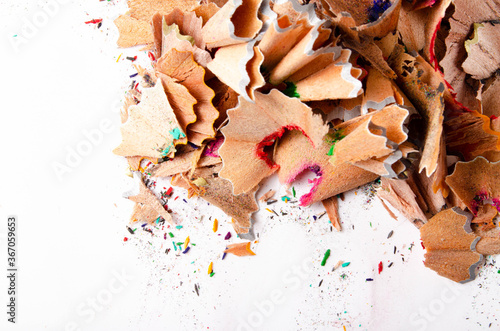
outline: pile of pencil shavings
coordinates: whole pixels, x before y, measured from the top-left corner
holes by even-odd
[[[304,1],[234,0],[197,1],[193,0],[129,0],[130,11],[114,20],[120,33],[118,47],[142,46],[151,52],[151,70],[136,67],[143,78],[142,91],[131,90],[122,113],[122,142],[113,152],[126,157],[140,185],[140,192],[128,195],[136,204],[131,220],[151,223],[160,217],[173,224],[172,217],[159,200],[143,183],[144,174],[139,171],[143,158],[155,164],[146,171],[150,177],[172,177],[171,182],[218,207],[233,220],[234,230],[243,238],[252,239],[252,214],[259,209],[255,196],[260,183],[275,172],[283,185],[291,184],[298,175],[308,170],[316,174],[310,192],[300,197],[300,205],[307,206],[321,201],[337,230],[341,230],[337,209],[339,194],[381,178],[378,196],[391,214],[396,210],[419,227],[426,251],[425,266],[459,283],[473,280],[483,255],[500,253],[500,235],[496,218],[500,205],[500,103],[495,100],[500,91],[499,2],[491,0],[370,0],[351,1],[341,0]],[[243,242],[240,255],[248,255]],[[272,191],[261,199],[272,198]]]

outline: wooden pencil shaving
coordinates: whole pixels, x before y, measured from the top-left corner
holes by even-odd
[[[439,63],[443,70],[444,77],[452,87],[458,101],[470,110],[478,110],[479,103],[476,97],[480,84],[478,80],[467,76],[467,72],[464,70],[463,65],[466,60],[468,55],[466,47],[466,41],[470,39],[470,32],[474,30],[474,23],[483,23],[498,20],[500,16],[500,4],[495,0],[455,0],[453,4],[455,9],[452,16],[449,20],[450,28],[448,35],[444,41],[446,48],[444,56]],[[478,64],[478,68],[488,65],[490,65],[490,61]],[[485,67],[481,71],[485,72],[490,71]]]
[[[429,5],[425,7],[421,7],[425,1],[419,3],[413,4],[403,1],[403,3],[399,18],[398,29],[406,47],[411,51],[421,52],[426,60],[432,63],[436,61],[434,53],[434,43],[437,36],[437,31],[440,27],[440,24],[445,15],[447,8],[451,5],[451,0],[442,0],[433,5]]]
[[[175,152],[175,145],[179,143],[185,143],[185,134],[178,123],[171,106],[167,98],[161,81],[157,81],[155,87],[144,90],[140,105],[129,107],[128,111],[129,115],[127,121],[122,125],[121,129],[123,141],[114,151],[115,154],[125,156],[145,156],[155,158],[161,158],[167,156],[173,156]]]
[[[224,166],[219,174],[232,182],[235,194],[247,192],[254,188],[263,179],[275,172],[279,167],[271,161],[264,151],[264,147],[274,144],[275,139],[281,137],[286,130],[299,130],[309,138],[313,145],[319,145],[328,129],[319,116],[313,114],[311,109],[297,99],[288,97],[274,88],[268,95],[256,92],[255,97],[255,103],[251,103],[240,97],[238,107],[228,111],[229,123],[221,130],[224,135],[225,140],[219,152],[223,161]]]
[[[161,163],[150,170],[152,177],[167,177],[172,176],[176,174],[185,173],[197,168],[198,167],[205,167],[214,165],[218,164],[222,162],[219,157],[203,156],[199,155],[196,150],[189,152],[185,152],[178,156],[174,158],[167,161]]]
[[[337,231],[341,231],[342,227],[341,227],[339,214],[338,209],[338,200],[337,196],[333,196],[322,201],[322,203],[327,213],[331,223],[333,226]]]
[[[140,172],[134,172],[134,177],[137,183],[139,189],[139,193],[130,192],[125,194],[125,197],[135,202],[136,203],[134,209],[131,219],[132,222],[142,222],[153,223],[160,217],[173,225],[175,225],[170,215],[157,198],[145,185]]]
[[[141,21],[131,17],[127,15],[120,15],[114,22],[118,29],[120,34],[117,44],[120,47],[126,48],[138,45],[148,44],[152,44],[154,41],[153,34],[151,30],[149,22],[145,21]]]
[[[185,13],[177,9],[167,15],[155,14],[152,19],[152,26],[154,37],[156,57],[159,58],[170,50],[175,49],[182,52],[192,52],[193,56],[197,63],[205,67],[212,59],[209,52],[205,50],[205,45],[201,35],[202,19],[196,16],[195,12]]]
[[[491,162],[480,156],[469,162],[458,162],[453,173],[446,178],[446,182],[454,192],[468,208],[472,212],[476,214],[480,205],[481,205],[487,200],[491,200],[493,204],[496,208],[500,208],[500,181],[498,181],[500,174],[500,162]]]
[[[367,115],[358,117],[350,121],[345,122],[336,127],[345,137],[336,143],[334,152],[330,161],[334,164],[346,162],[353,164],[371,159],[384,157],[392,153],[398,156],[398,160],[402,155],[401,151],[396,154],[398,145],[402,143],[407,139],[407,135],[404,131],[403,123],[408,115],[408,110],[395,105],[393,106],[388,106],[381,110]],[[354,149],[357,152],[353,153]]]
[[[207,182],[206,188],[200,197],[219,208],[227,215],[233,219],[236,233],[240,234],[248,233],[252,225],[251,218],[253,213],[259,210],[255,195],[259,187],[255,187],[252,191],[238,195],[233,195],[231,182],[219,176],[213,176],[220,171],[221,166],[220,164],[210,168],[201,168],[195,172],[195,176],[204,176]]]
[[[263,59],[263,56],[258,47],[254,47],[255,42],[249,42],[220,48],[216,53],[214,59],[208,65],[208,69],[217,76],[219,80],[227,85],[240,95],[244,97],[248,100],[254,100],[254,90],[264,85],[265,81],[259,69]]]
[[[171,184],[187,189],[189,198],[204,199],[222,210],[230,219],[236,233],[253,240],[253,215],[259,208],[255,197],[264,180],[276,172],[281,184],[290,188],[302,172],[312,171],[309,192],[297,197],[300,207],[321,201],[334,228],[341,231],[338,195],[381,177],[377,195],[391,216],[402,215],[419,228],[427,251],[425,265],[457,283],[472,280],[484,254],[498,254],[500,250],[500,232],[497,221],[500,204],[500,107],[497,98],[500,88],[500,53],[498,49],[500,6],[498,1],[435,0],[425,1],[379,0],[345,1],[221,0],[215,1],[129,0],[130,11],[114,20],[120,34],[117,44],[120,48],[142,45],[152,50],[150,68],[134,67],[143,79],[142,86],[135,82],[129,89],[121,115],[122,142],[114,152],[125,157],[139,182],[140,193],[127,196],[136,203],[131,220],[152,223],[160,217],[172,221],[163,204],[143,183],[158,177],[171,177]],[[225,252],[241,256],[254,255],[249,242],[229,245]],[[277,189],[259,193],[261,203],[282,203],[272,197]]]
[[[208,49],[236,44],[248,41],[255,37],[262,27],[263,23],[258,17],[259,9],[263,0],[229,0],[218,12],[209,19],[203,27],[202,35]]]
[[[378,175],[345,162],[334,165],[330,162],[329,152],[338,137],[333,130],[325,137],[320,145],[313,146],[306,136],[295,130],[287,133],[280,139],[275,158],[275,162],[279,167],[278,175],[281,183],[286,184],[291,184],[299,175],[305,171],[312,171],[316,176],[311,182],[312,186],[309,192],[299,198],[300,204],[304,207],[352,189],[370,182],[376,179]]]
[[[416,195],[410,186],[407,181],[387,178],[381,178],[381,185],[377,195],[382,201],[386,209],[389,205],[399,211],[402,215],[415,224],[418,228],[427,222],[427,217],[420,207],[416,199]]]
[[[197,101],[194,106],[194,110],[196,117],[196,121],[188,126],[186,134],[189,142],[199,146],[205,140],[215,137],[215,132],[213,126],[219,114],[213,105],[212,100],[215,94],[213,90],[205,84],[205,70],[195,61],[191,52],[180,52],[175,49],[171,49],[159,59],[156,65],[156,72],[164,74],[176,80],[182,84]]]
[[[225,253],[229,253],[233,254],[237,256],[251,256],[256,254],[251,250],[251,243],[249,242],[244,242],[242,243],[232,244],[228,245],[227,249],[223,252]]]
[[[425,264],[436,272],[457,282],[464,283],[473,280],[476,276],[476,267],[483,261],[483,256],[476,252],[476,246],[481,237],[473,233],[471,226],[472,215],[455,207],[441,212],[433,217],[431,220],[420,229],[422,241],[424,246],[427,250]]]
[[[259,201],[266,202],[274,196],[276,192],[276,191],[271,189],[268,191],[259,198]]]

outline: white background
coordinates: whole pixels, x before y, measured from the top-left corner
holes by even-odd
[[[423,253],[418,230],[406,220],[392,220],[377,199],[368,197],[366,187],[350,192],[340,207],[344,232],[331,232],[326,216],[316,220],[311,216],[322,214],[321,206],[305,209],[281,201],[271,206],[280,216],[274,216],[262,206],[256,217],[259,242],[253,246],[257,256],[239,258],[231,255],[221,262],[221,255],[226,243],[222,238],[231,228],[227,217],[201,200],[182,201],[186,194],[180,189],[174,190],[177,201],[169,203],[175,219],[185,225],[182,230],[153,228],[154,237],[142,230],[132,237],[125,228],[133,204],[121,195],[135,185],[125,174],[126,162],[110,152],[120,141],[118,108],[134,70],[124,56],[136,54],[145,59],[145,53],[136,49],[124,50],[115,48],[117,33],[111,20],[127,10],[124,1],[46,2],[0,0],[1,113],[0,126],[1,161],[0,202],[0,265],[6,270],[6,222],[9,215],[18,216],[18,312],[16,325],[7,322],[7,278],[0,276],[1,330],[344,330],[437,330],[478,330],[486,328],[499,329],[499,282],[498,265],[484,267],[476,281],[463,286],[444,279],[423,266]],[[170,240],[163,240],[165,231],[174,233],[176,241],[183,241],[188,234],[195,245],[188,254],[165,253],[165,248],[173,248]],[[257,195],[272,187],[279,190],[278,197],[285,193],[273,177]],[[71,153],[87,144],[87,154],[71,161]],[[83,23],[93,18],[104,18],[102,29]],[[325,267],[319,265],[327,248],[333,252]],[[351,262],[350,266],[331,272],[338,260]],[[90,140],[84,133],[100,131],[103,139]],[[213,217],[219,218],[220,230],[215,234],[211,231]],[[54,164],[68,165],[67,172],[57,174]],[[207,266],[214,261],[214,277],[207,277]],[[103,121],[111,125],[111,130],[101,131]],[[379,275],[376,268],[381,260],[385,269]],[[194,290],[195,283],[200,286],[199,297]],[[234,233],[229,242],[239,242]],[[395,235],[386,239],[392,229]]]

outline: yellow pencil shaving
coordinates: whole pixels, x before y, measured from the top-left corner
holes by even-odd
[[[116,59],[117,64],[120,59],[122,55],[122,52],[117,59],[117,61]]]
[[[190,242],[190,237],[188,236],[185,241],[184,246],[184,250],[185,250]]]
[[[212,261],[209,265],[208,270],[208,274],[211,274],[213,270],[213,263]]]
[[[213,232],[217,232],[218,228],[218,221],[219,220],[215,219],[213,225]]]

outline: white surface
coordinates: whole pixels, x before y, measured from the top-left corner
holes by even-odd
[[[19,220],[18,324],[7,323],[5,311],[0,316],[0,330],[340,330],[345,329],[376,330],[468,330],[499,329],[499,282],[498,265],[484,267],[477,280],[463,286],[440,277],[422,265],[423,253],[418,232],[408,221],[391,219],[376,198],[370,203],[362,188],[350,193],[340,207],[344,232],[331,232],[326,216],[314,221],[312,216],[323,212],[318,205],[307,210],[281,201],[271,206],[280,216],[274,216],[263,207],[257,216],[258,243],[254,246],[257,256],[241,258],[232,256],[219,260],[226,243],[223,238],[231,228],[227,217],[201,200],[183,201],[184,192],[177,188],[173,195],[181,197],[168,205],[185,228],[172,230],[176,241],[183,241],[188,234],[195,245],[188,254],[163,253],[172,246],[171,239],[163,240],[165,230],[153,228],[155,237],[143,231],[131,237],[125,227],[132,204],[120,196],[134,185],[125,174],[126,162],[110,152],[120,142],[118,108],[130,75],[135,72],[127,60],[116,61],[119,55],[145,54],[136,50],[120,50],[115,47],[116,33],[111,19],[126,11],[124,2],[99,2],[95,0],[79,3],[61,0],[51,11],[46,2],[1,0],[0,5],[1,24],[2,112],[0,127],[2,157],[0,189],[0,265],[6,270],[6,220],[8,215],[17,215]],[[89,140],[83,133],[99,129],[103,120],[114,127],[92,144],[88,153],[58,180],[53,162],[65,164],[70,151]],[[23,27],[36,18],[43,18],[42,11],[51,15],[16,50],[11,41],[12,35],[29,35]],[[5,310],[7,281],[3,275],[0,279],[0,301]],[[83,24],[88,19],[104,17],[102,29]],[[338,260],[351,261],[350,266],[331,272]],[[333,252],[324,268],[319,265],[327,248]],[[217,217],[221,224],[217,235],[213,233],[211,217]],[[214,277],[209,278],[206,271],[210,262],[214,262]],[[262,191],[279,186],[273,178]],[[381,260],[385,266],[380,276],[376,268]],[[199,297],[194,291],[194,283],[200,286]],[[386,239],[392,229],[395,235]]]

